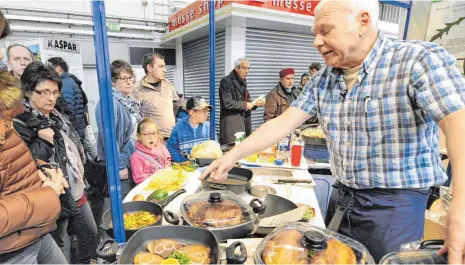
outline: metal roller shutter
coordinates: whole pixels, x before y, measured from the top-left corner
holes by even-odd
[[[246,56],[250,61],[251,69],[247,78],[248,88],[252,98],[255,98],[262,94],[267,94],[279,81],[279,71],[284,68],[294,68],[296,73],[295,78],[295,85],[299,84],[301,75],[308,72],[309,65],[314,62],[319,62],[324,66],[324,61],[322,57],[313,46],[314,35],[310,34],[303,34],[250,28],[246,29]],[[254,130],[260,126],[263,122],[263,107],[252,112],[252,129]]]
[[[173,65],[166,65],[166,73],[165,78],[169,80],[173,85],[174,83],[174,71],[176,67]]]
[[[199,39],[192,41],[183,44],[184,89],[185,99],[195,95],[199,95],[203,97],[209,102],[209,37],[206,36]],[[215,68],[216,75],[215,79],[216,97],[215,103],[216,107],[216,129],[219,133],[220,102],[219,101],[218,88],[221,80],[224,76],[225,68],[225,31],[216,33],[216,56],[215,60],[216,64],[216,70]]]

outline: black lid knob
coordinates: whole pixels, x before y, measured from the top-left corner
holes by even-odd
[[[327,248],[327,244],[325,236],[321,232],[314,230],[310,230],[305,233],[301,240],[302,245],[306,248],[310,250],[318,251],[322,251],[326,249]]]
[[[221,194],[219,193],[214,192],[216,193],[211,193],[209,197],[209,200],[207,200],[211,203],[217,203],[222,201]]]

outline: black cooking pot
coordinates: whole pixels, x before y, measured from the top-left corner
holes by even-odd
[[[258,215],[264,213],[266,209],[266,205],[258,199],[252,199],[249,204],[237,195],[229,191],[208,191],[186,197],[181,206],[181,213],[186,225],[193,226],[202,227],[213,232],[220,242],[224,242],[230,239],[243,238],[252,233],[256,227],[259,219]],[[214,224],[211,220],[203,220],[201,224],[197,222],[189,216],[192,209],[193,218],[197,218],[208,209],[214,209],[216,215],[224,210],[227,211],[233,209],[230,207],[236,207],[236,211],[239,207],[242,215],[241,221],[227,224],[229,220],[240,218],[239,216],[233,216],[225,214],[224,216],[217,216]],[[180,223],[177,215],[169,211],[165,211],[164,215],[166,220],[171,224],[176,225]],[[194,208],[203,209],[195,212]],[[223,202],[225,203],[224,207],[220,206]],[[200,204],[204,205],[199,207]]]
[[[147,251],[147,247],[146,247],[151,240],[164,239],[171,239],[188,245],[191,244],[200,244],[210,248],[210,264],[220,264],[220,249],[217,238],[215,236],[211,231],[194,227],[182,226],[160,226],[156,227],[152,227],[144,228],[136,232],[126,244],[119,258],[116,257],[116,252],[111,254],[110,260],[108,253],[102,253],[102,245],[97,250],[97,256],[111,262],[118,260],[118,264],[134,264],[134,258],[138,253]],[[235,242],[226,250],[228,264],[241,264],[245,262],[247,258],[247,253],[244,244],[240,242]],[[239,247],[241,251],[240,255],[235,255],[234,250]],[[106,243],[112,243],[110,241]]]
[[[228,173],[227,179],[221,180],[215,180],[211,179],[209,174],[204,180],[203,179],[201,184],[203,189],[212,190],[228,190],[233,192],[236,194],[241,194],[248,191],[251,185],[251,181],[253,177],[253,172],[249,169],[234,167]]]
[[[165,199],[157,203],[153,202],[143,201],[136,201],[123,203],[123,213],[126,213],[138,211],[147,211],[152,213],[160,217],[158,221],[151,226],[161,225],[162,221],[163,212],[163,208],[176,197],[186,192],[186,189],[180,189]],[[102,222],[100,226],[111,238],[114,238],[112,223],[112,219],[111,208],[102,215]],[[129,240],[139,229],[133,230],[125,230],[126,240]]]

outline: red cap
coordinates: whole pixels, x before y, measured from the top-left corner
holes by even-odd
[[[285,68],[287,69],[282,69],[279,74],[280,75],[280,79],[281,78],[287,75],[294,74],[295,74],[295,72],[293,68]]]

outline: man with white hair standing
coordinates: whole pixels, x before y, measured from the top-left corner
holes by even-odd
[[[446,179],[439,153],[439,127],[444,132],[447,142],[448,153],[453,165],[453,198],[450,204],[447,219],[447,244],[440,254],[448,252],[449,263],[464,263],[465,243],[465,136],[465,80],[455,65],[455,59],[443,48],[433,43],[418,41],[392,41],[379,34],[377,27],[379,6],[377,0],[351,1],[330,1],[322,0],[316,8],[315,24],[313,29],[315,36],[314,45],[323,57],[327,66],[318,73],[311,85],[306,87],[301,96],[280,116],[264,124],[240,145],[216,161],[202,174],[202,179],[211,172],[211,178],[223,179],[237,160],[264,149],[278,141],[305,121],[316,116],[326,136],[330,153],[332,174],[337,178],[338,187],[332,195],[329,212],[333,212],[336,207],[343,210],[339,231],[363,243],[378,262],[385,254],[398,251],[401,244],[421,239],[423,234],[424,215],[430,187],[442,184]]]
[[[250,64],[247,58],[241,58],[235,61],[234,68],[230,73],[221,80],[219,89],[220,107],[221,105],[220,118],[220,143],[225,144],[236,141],[234,134],[238,132],[245,132],[246,136],[251,135],[251,111],[264,104],[265,103],[260,101],[255,104],[253,104],[249,93],[247,89],[247,84],[246,79],[250,70]]]

